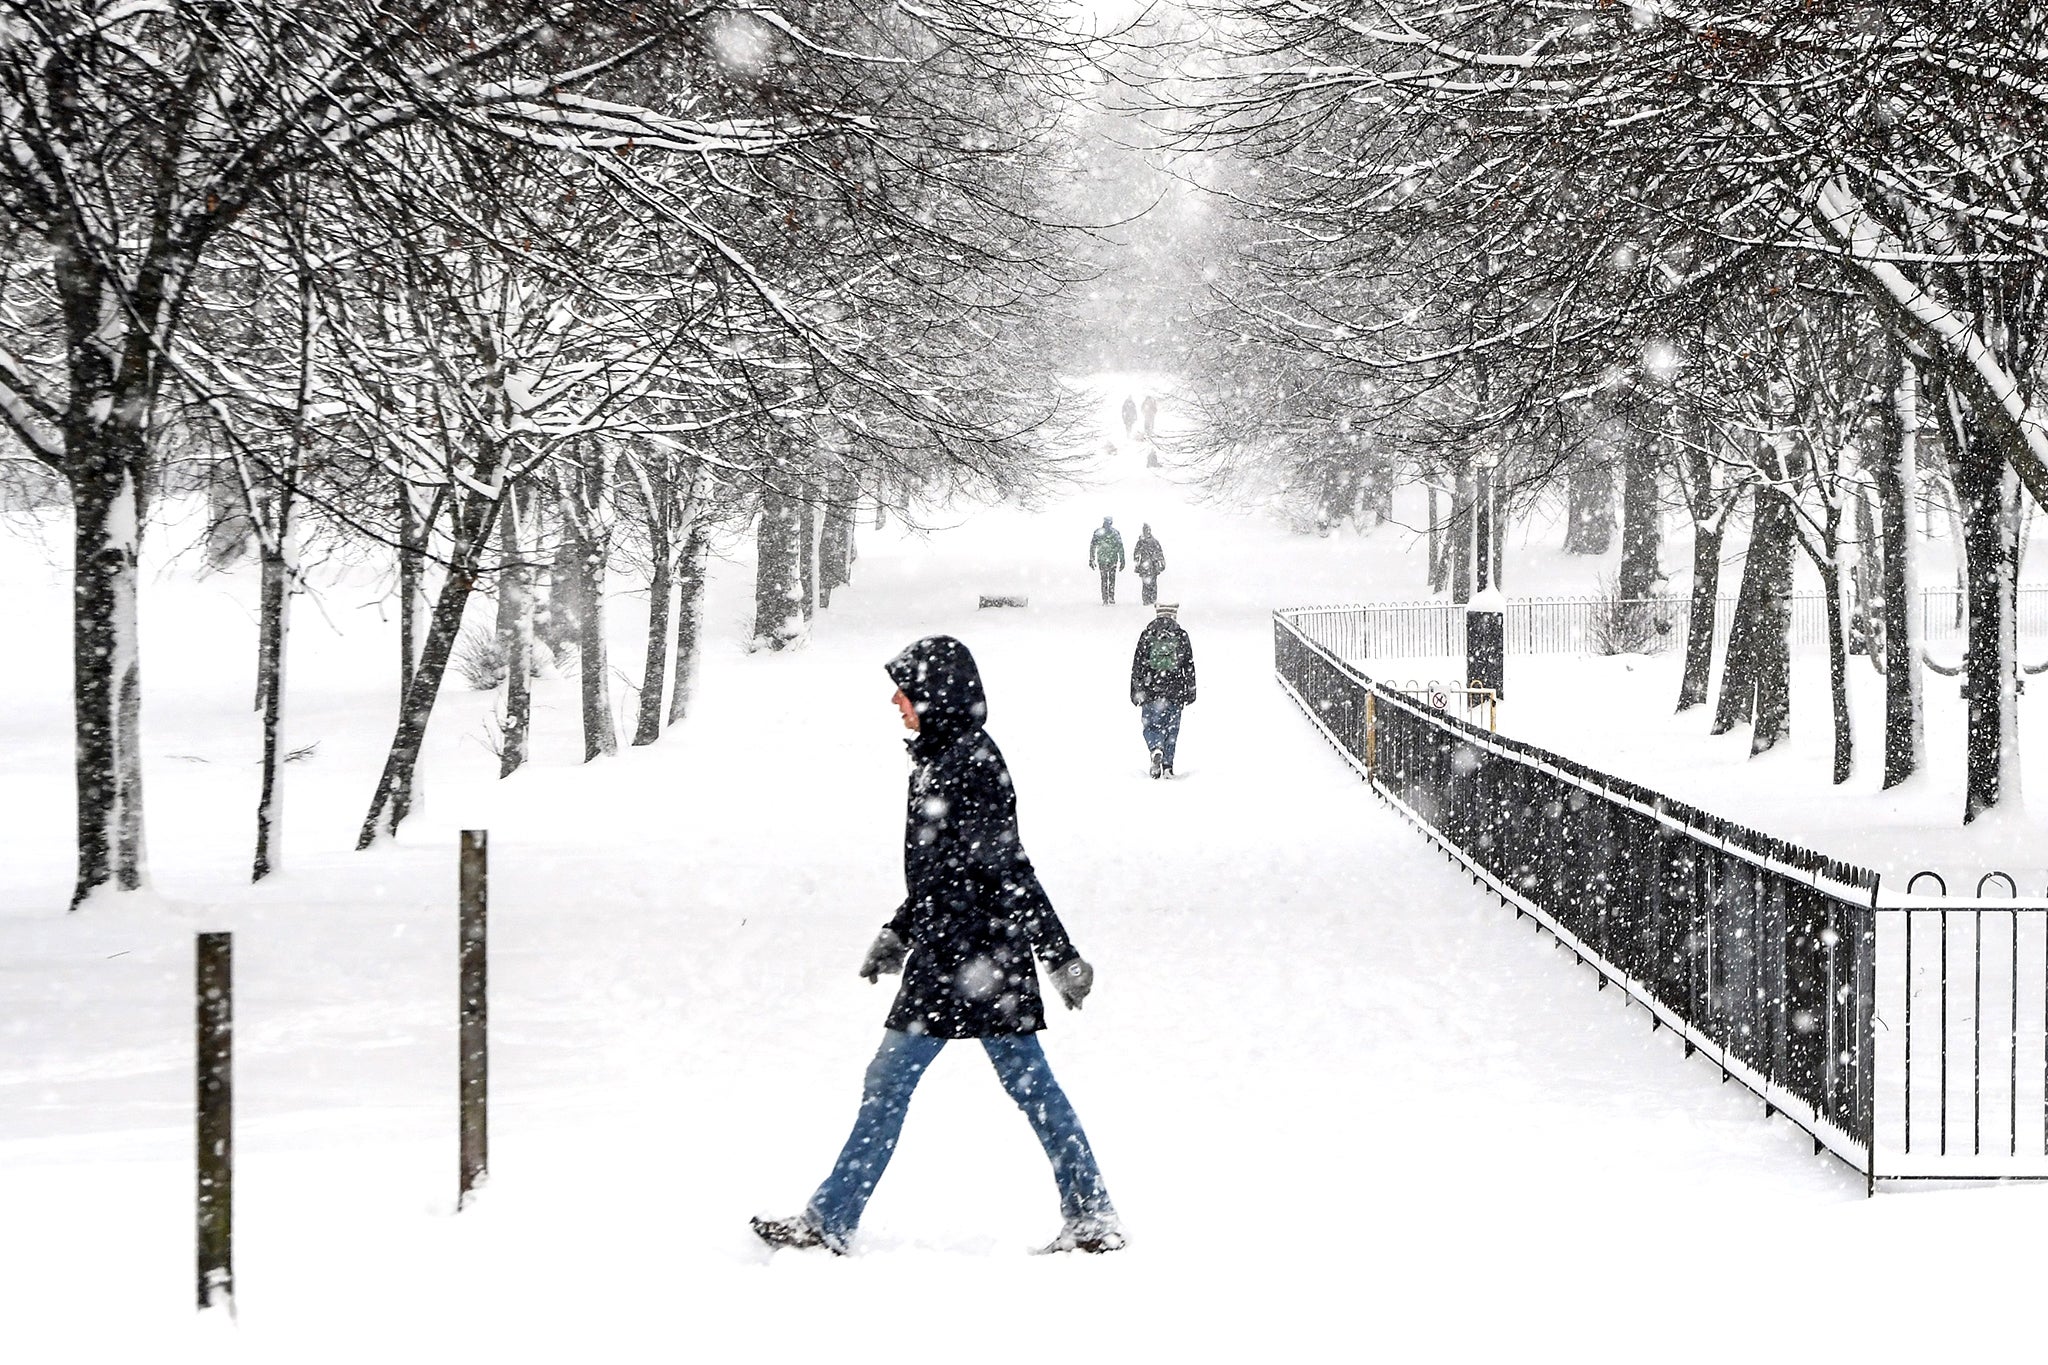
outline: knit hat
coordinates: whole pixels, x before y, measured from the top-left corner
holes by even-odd
[[[1158,615],[1172,617],[1178,613],[1178,603],[1157,603],[1156,608]]]

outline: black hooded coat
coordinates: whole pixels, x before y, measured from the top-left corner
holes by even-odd
[[[1055,969],[1077,956],[1020,841],[1011,777],[999,748],[983,729],[987,708],[977,667],[965,645],[950,636],[928,636],[915,643],[885,666],[893,681],[915,705],[921,727],[908,744],[913,764],[908,794],[905,846],[906,901],[887,925],[909,946],[901,986],[885,1026],[891,1029],[955,1039],[1035,1033],[1046,1019],[1033,956]]]

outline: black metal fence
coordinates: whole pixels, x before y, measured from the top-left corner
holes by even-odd
[[[1683,652],[1690,625],[1690,602],[1684,596],[1663,595],[1622,601],[1592,596],[1507,599],[1504,614],[1504,645],[1509,655],[1609,653],[1642,647]],[[1464,658],[1464,607],[1439,600],[1293,608],[1288,615],[1305,636],[1345,660]],[[1954,587],[1922,587],[1922,634],[1926,644],[1948,651],[1963,641],[1962,597]],[[1796,651],[1823,650],[1829,637],[1825,595],[1818,591],[1790,594],[1789,645]],[[2030,659],[2048,644],[2048,585],[2020,585],[2017,595],[2017,631]],[[1724,649],[1737,599],[1725,595],[1716,601],[1714,649]],[[1626,629],[1615,624],[1622,614],[1632,618]]]
[[[1970,896],[1886,892],[1876,875],[1461,720],[1458,698],[1376,682],[1318,638],[1329,609],[1275,613],[1276,676],[1348,763],[1495,892],[1553,932],[1599,972],[1761,1096],[1871,1181],[2048,1178],[2048,894],[2030,895],[2004,873],[1986,874]]]
[[[1275,620],[1276,671],[1295,699],[1379,793],[1410,816],[1503,898],[1533,916],[1685,1038],[1846,1161],[1870,1174],[1874,1112],[1875,875],[1718,818],[1525,744],[1506,739],[1381,686],[1308,639],[1281,613]]]
[[[1880,1039],[1875,1157],[1880,1179],[2040,1178],[2048,1175],[2048,898],[2019,896],[2009,877],[2001,888],[1988,876],[1973,897],[1893,895],[1880,905],[1878,962]]]

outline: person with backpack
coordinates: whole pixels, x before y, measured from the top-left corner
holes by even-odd
[[[1141,582],[1141,601],[1147,605],[1155,605],[1157,597],[1157,579],[1164,572],[1165,564],[1162,546],[1152,533],[1149,523],[1141,524],[1141,534],[1132,550],[1131,567]]]
[[[1089,567],[1099,569],[1103,604],[1114,604],[1117,575],[1125,565],[1124,544],[1120,533],[1114,528],[1112,517],[1105,516],[1101,526],[1092,534],[1089,552]]]
[[[1068,1009],[1079,1009],[1093,987],[1094,971],[1072,945],[1020,841],[1014,789],[1003,755],[983,727],[988,707],[972,653],[953,636],[920,638],[885,666],[897,689],[892,699],[912,737],[904,858],[907,899],[880,931],[859,972],[872,983],[882,974],[903,974],[879,1050],[867,1070],[857,1118],[839,1157],[802,1212],[789,1218],[753,1218],[753,1231],[773,1248],[821,1248],[843,1255],[897,1145],[912,1094],[925,1071],[950,1039],[979,1041],[1006,1092],[1024,1113],[1051,1164],[1063,1217],[1062,1229],[1045,1251],[1099,1253],[1121,1249],[1126,1241],[1091,1146],[1072,1105],[1053,1076],[1036,1034],[1046,1025],[1035,957]]]
[[[1177,604],[1157,603],[1156,614],[1140,634],[1131,666],[1130,693],[1132,703],[1140,708],[1141,726],[1150,759],[1151,778],[1173,777],[1178,734],[1184,709],[1196,700],[1196,672],[1189,635],[1177,622]]]

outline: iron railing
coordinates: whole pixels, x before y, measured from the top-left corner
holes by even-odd
[[[1530,914],[1612,982],[1738,1079],[1874,1183],[1890,1179],[2048,1176],[2048,900],[1958,900],[1882,895],[1878,875],[1483,729],[1372,678],[1308,635],[1291,611],[1275,613],[1275,674],[1312,721],[1373,787],[1520,913]]]
[[[2011,877],[1994,873],[1980,879],[1975,897],[1912,895],[1886,897],[1878,909],[1880,1050],[1875,1160],[1882,1179],[2048,1178],[2048,897],[2021,897]],[[1927,884],[1917,875],[1908,890]]]
[[[1625,640],[1652,649],[1684,650],[1690,627],[1690,599],[1676,594],[1624,600],[1582,596],[1508,599],[1505,610],[1505,649],[1511,654],[1582,654],[1623,652],[1616,645]],[[1441,601],[1360,604],[1293,609],[1290,613],[1304,635],[1345,660],[1464,658],[1464,607]],[[1953,586],[1921,588],[1924,641],[1931,645],[1960,645],[1964,635],[1961,594]],[[1790,645],[1797,651],[1823,650],[1827,642],[1826,595],[1820,591],[1790,594]],[[2048,649],[2048,585],[2022,585],[2017,592],[2019,639]],[[1724,650],[1737,599],[1724,595],[1716,599],[1714,649]]]

